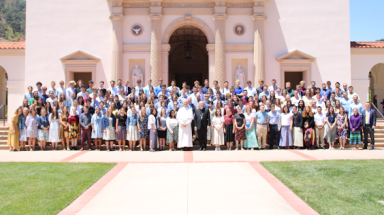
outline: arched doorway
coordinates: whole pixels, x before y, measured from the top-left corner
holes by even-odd
[[[377,94],[378,106],[382,100],[383,102],[384,96],[384,63],[379,63],[372,67],[372,68],[369,74],[370,84],[370,98],[372,103],[373,101],[373,97]],[[380,110],[381,110],[381,108],[377,108]]]
[[[196,27],[190,25],[186,25],[175,30],[170,37],[169,42],[170,46],[171,46],[169,54],[169,74],[168,79],[170,84],[172,80],[176,80],[177,86],[181,87],[183,82],[186,82],[189,86],[193,86],[194,81],[198,80],[202,86],[202,80],[208,79],[208,53],[206,49],[208,42],[207,38],[203,31]]]
[[[4,109],[7,107],[7,81],[8,79],[7,74],[4,68],[0,66],[0,106],[3,105],[5,106]],[[2,108],[0,111],[0,119],[4,119],[4,111]]]

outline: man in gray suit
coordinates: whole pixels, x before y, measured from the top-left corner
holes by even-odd
[[[371,109],[371,105],[368,101],[365,105],[366,109],[362,112],[362,122],[364,133],[364,148],[362,149],[367,149],[368,141],[368,133],[369,133],[371,140],[370,147],[373,151],[374,147],[374,131],[376,124],[376,114],[375,110]]]

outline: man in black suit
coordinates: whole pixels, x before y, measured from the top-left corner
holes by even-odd
[[[373,151],[374,147],[374,131],[376,124],[376,114],[375,110],[371,109],[371,105],[368,101],[365,105],[366,109],[362,112],[362,122],[364,133],[364,148],[362,149],[367,149],[368,143],[368,132],[371,139],[370,147]]]
[[[199,139],[200,149],[198,150],[206,150],[207,138],[207,131],[208,131],[211,124],[210,119],[210,114],[208,109],[204,107],[204,103],[205,102],[201,101],[199,103],[199,107],[200,108],[196,109],[194,117],[194,128],[198,135]]]

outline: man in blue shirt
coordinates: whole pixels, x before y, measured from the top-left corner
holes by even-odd
[[[23,98],[28,100],[28,104],[33,97],[33,88],[34,87],[30,86],[28,88],[28,93],[27,93],[23,96],[25,97]]]
[[[161,91],[162,90],[163,80],[160,78],[158,81],[159,86],[158,84],[158,86],[154,88],[155,95],[158,96],[158,95]]]
[[[144,87],[144,93],[148,96],[146,97],[150,97],[150,88],[154,86],[152,84],[151,86],[152,80],[150,79],[148,79],[148,85]]]
[[[353,97],[353,103],[350,104],[349,109],[349,115],[347,116],[351,116],[353,113],[353,109],[357,108],[359,114],[362,114],[363,108],[362,104],[358,102],[358,97],[359,96],[355,95]]]
[[[343,97],[340,101],[340,105],[344,108],[345,111],[349,118],[350,115],[349,114],[349,109],[350,105],[352,102],[352,100],[348,98],[347,93],[348,92],[343,92]]]
[[[262,104],[260,107],[260,111],[258,111],[255,115],[255,117],[257,125],[257,132],[258,142],[261,146],[262,149],[265,149],[266,145],[267,135],[269,120],[269,116],[267,112],[265,112],[265,106]],[[268,90],[268,87],[267,88]]]
[[[328,101],[330,99],[331,93],[333,90],[331,86],[331,82],[329,81],[328,80],[326,84],[327,86],[326,91],[326,95]]]
[[[216,94],[216,98],[213,102],[213,107],[216,108],[217,102],[221,101],[222,103],[221,96],[220,92],[217,92]]]
[[[237,96],[242,97],[243,96],[243,92],[244,92],[242,87],[240,85],[240,81],[238,80],[236,80],[235,95],[239,95]]]
[[[209,82],[208,79],[205,79],[204,84],[204,88],[203,86],[202,91],[204,95],[208,93],[209,86]]]
[[[178,105],[182,105],[184,100],[187,99],[186,90],[184,87],[181,91],[181,96],[178,98],[177,103],[178,101]]]
[[[265,95],[267,98],[268,100],[270,97],[270,92],[268,90],[268,86],[266,85],[264,85],[263,92],[262,91],[259,95],[259,100],[261,100],[261,98]]]

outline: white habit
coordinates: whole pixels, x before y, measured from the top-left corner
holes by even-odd
[[[179,123],[179,137],[177,145],[178,148],[189,147],[193,147],[192,138],[192,132],[191,123],[193,119],[193,112],[191,108],[187,108],[183,107],[178,111],[177,115],[177,119]],[[182,126],[182,124],[187,124],[186,128]]]

